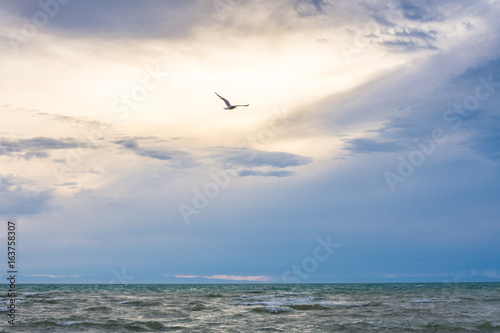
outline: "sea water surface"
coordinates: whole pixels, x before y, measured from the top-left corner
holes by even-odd
[[[287,285],[283,284],[187,285],[18,285],[19,295],[16,313],[17,326],[13,329],[7,322],[7,311],[8,300],[6,290],[1,295],[0,312],[4,317],[0,324],[1,332],[257,332],[491,332],[500,331],[500,283],[440,283],[436,284],[307,284]]]

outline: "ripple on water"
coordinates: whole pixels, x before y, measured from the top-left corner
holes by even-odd
[[[289,307],[285,306],[270,306],[268,307],[262,307],[254,308],[250,311],[258,313],[264,313],[277,314],[284,313],[292,311],[293,310]]]

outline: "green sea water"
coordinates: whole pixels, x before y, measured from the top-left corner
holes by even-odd
[[[441,283],[437,284],[304,284],[290,285],[282,284],[192,285],[18,285],[19,294],[16,304],[16,328],[8,324],[8,304],[7,292],[2,292],[0,312],[3,316],[0,326],[1,332],[243,332],[491,332],[500,331],[500,283]]]

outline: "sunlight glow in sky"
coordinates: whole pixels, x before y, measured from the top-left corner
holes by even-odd
[[[0,10],[0,114],[0,194],[2,219],[19,221],[19,250],[24,282],[117,282],[125,283],[284,282],[285,271],[298,282],[439,281],[449,278],[493,280],[500,278],[498,259],[500,179],[499,168],[500,33],[498,1],[384,1],[282,0],[278,1],[194,0],[137,1],[51,0],[36,2],[7,0]],[[250,107],[227,111],[215,91],[236,105],[250,103]],[[436,128],[445,139],[432,141]],[[422,150],[422,142],[430,143],[432,150]]]

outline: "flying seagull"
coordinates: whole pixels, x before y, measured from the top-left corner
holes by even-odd
[[[232,110],[238,107],[245,107],[249,106],[249,104],[243,105],[231,105],[229,101],[226,99],[222,97],[215,92],[215,93],[218,97],[224,101],[227,106],[227,107],[223,108],[227,110]]]

